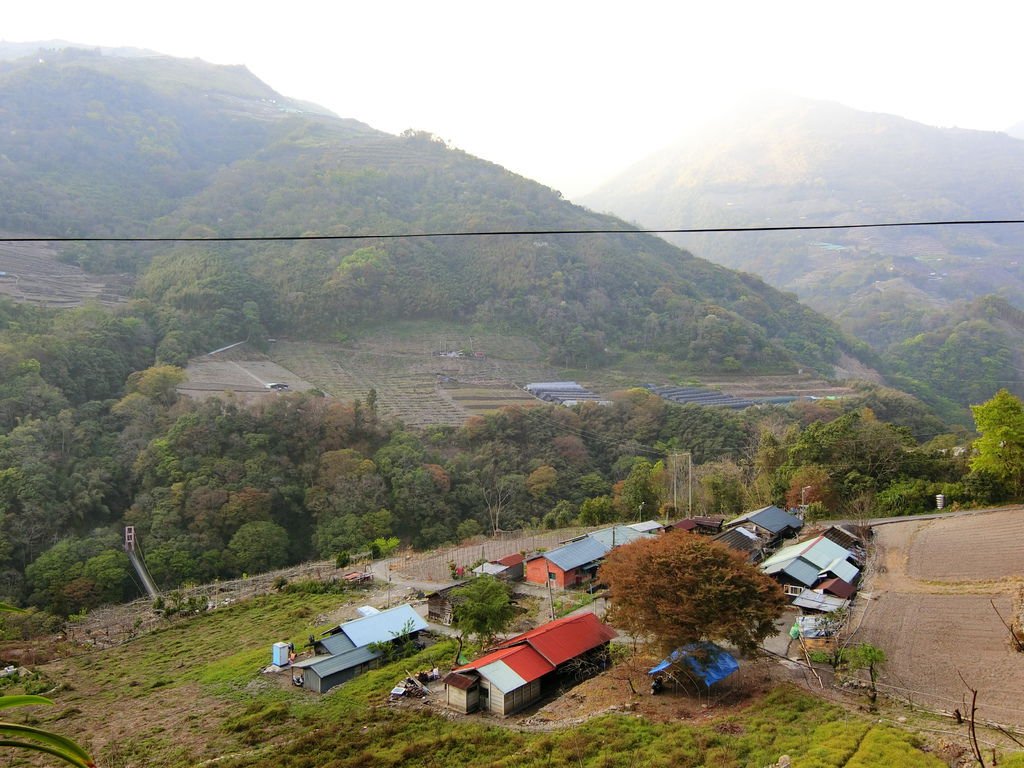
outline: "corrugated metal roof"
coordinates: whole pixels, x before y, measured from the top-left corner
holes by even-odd
[[[726,527],[731,527],[743,522],[752,522],[776,535],[788,527],[798,530],[804,525],[800,519],[775,506],[769,506],[746,513],[726,523]]]
[[[848,550],[855,546],[862,545],[862,539],[857,533],[841,525],[834,525],[825,531],[823,535]]]
[[[599,542],[608,550],[618,546],[632,542],[639,539],[654,538],[651,534],[645,533],[628,526],[621,525],[611,526],[611,527],[592,532],[587,535],[589,538]]]
[[[800,555],[804,558],[821,568],[837,560],[844,560],[852,555],[849,551],[827,538],[821,536],[811,542]]]
[[[565,571],[602,559],[609,549],[600,542],[590,537],[585,537],[547,552],[543,556],[549,561]]]
[[[506,664],[502,659],[478,668],[480,675],[490,681],[492,685],[502,692],[507,693],[523,686],[528,682]]]
[[[427,629],[427,623],[408,603],[381,612],[375,615],[359,618],[341,625],[340,629],[349,637],[354,645],[358,648],[377,642],[391,641],[408,633]]]
[[[819,570],[819,573],[829,573],[851,584],[857,581],[860,573],[859,569],[844,559],[838,558]]]
[[[550,622],[506,641],[500,646],[506,648],[518,644],[527,643],[535,649],[549,662],[557,666],[588,651],[601,646],[618,635],[614,630],[601,622],[593,613],[583,613]]]
[[[476,676],[467,675],[454,671],[448,674],[443,680],[443,684],[462,690],[467,690],[473,686],[477,681]]]
[[[475,670],[482,676],[486,678],[500,690],[506,693],[541,677],[555,669],[554,665],[549,662],[528,644],[519,644],[513,646],[499,649],[455,669],[452,673],[458,673]]]
[[[524,557],[522,553],[512,553],[514,554],[507,555],[492,562],[510,567],[521,563],[524,561]]]
[[[786,547],[767,559],[761,569],[767,574],[772,575],[783,572],[809,587],[814,586],[822,573],[827,571],[850,583],[856,580],[860,571],[846,560],[853,554],[822,535],[810,540]],[[811,579],[809,573],[810,568],[816,569],[815,578]]]
[[[839,578],[833,578],[822,582],[816,587],[822,591],[833,594],[841,598],[848,599],[852,597],[856,591],[855,586]]]
[[[741,552],[748,553],[760,548],[762,543],[758,536],[741,525],[714,536],[713,540],[718,542],[730,548]]]
[[[632,529],[642,532],[650,532],[660,530],[665,527],[662,523],[652,520],[641,522],[626,526]]]
[[[807,587],[812,587],[818,582],[819,578],[820,569],[802,558],[798,558],[793,560],[780,570],[795,580]]]
[[[773,506],[769,506],[759,511],[750,517],[750,522],[777,534],[789,527],[799,531],[803,524],[800,519],[777,507]]]
[[[509,668],[525,682],[536,680],[553,671],[555,667],[545,659],[535,650],[527,644],[513,647],[510,652],[499,661]]]
[[[374,651],[367,647],[360,647],[343,653],[324,656],[317,656],[295,663],[293,667],[301,669],[305,668],[312,669],[322,678],[360,665],[380,657],[380,652]]]
[[[617,636],[614,630],[600,622],[593,613],[585,613],[550,622],[535,629],[509,639],[495,650],[469,663],[456,668],[453,673],[475,670],[503,692],[507,693],[554,670],[558,665],[600,646]]]
[[[356,647],[352,641],[342,631],[319,641],[322,646],[327,653],[332,654],[344,653]]]
[[[502,573],[508,569],[508,566],[490,562],[485,562],[474,568],[472,572],[479,575],[491,575],[495,576]]]
[[[806,588],[793,602],[793,605],[804,609],[813,610],[829,613],[833,612],[848,605],[848,600],[814,591]]]

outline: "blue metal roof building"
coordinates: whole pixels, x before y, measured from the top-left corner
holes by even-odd
[[[743,523],[751,523],[769,532],[773,535],[784,535],[788,528],[794,532],[801,530],[804,522],[799,518],[777,507],[772,505],[742,515],[728,522],[725,527],[730,528]]]
[[[382,654],[379,650],[374,650],[374,644],[391,642],[427,629],[427,623],[411,605],[405,604],[341,624],[327,636],[316,642],[316,647],[322,654],[292,664],[293,680],[307,689],[323,693],[376,666]]]
[[[785,584],[812,587],[831,574],[850,584],[854,583],[860,575],[859,569],[849,561],[856,557],[853,553],[821,535],[814,539],[785,547],[764,562],[761,567],[764,572],[779,579]]]
[[[355,647],[359,648],[375,642],[386,642],[413,633],[427,629],[427,623],[415,610],[411,605],[404,604],[375,614],[350,621],[341,625],[340,629],[351,641]]]

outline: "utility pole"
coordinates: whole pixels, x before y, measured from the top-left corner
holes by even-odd
[[[685,454],[688,460],[688,517],[692,517],[692,496],[693,484],[692,486],[693,476],[692,453],[688,450]]]
[[[678,454],[671,454],[672,472],[672,502],[674,514],[678,515]]]
[[[688,462],[688,485],[687,508],[687,517],[692,517],[692,487],[693,477],[692,454],[690,451],[672,453],[671,457],[673,468],[673,505],[678,513],[678,506],[677,490],[678,480],[678,461],[680,457],[685,456]]]
[[[551,585],[551,574],[549,573],[546,580],[549,599],[549,607],[550,617],[551,621],[554,621],[555,617],[553,602],[553,597]]]

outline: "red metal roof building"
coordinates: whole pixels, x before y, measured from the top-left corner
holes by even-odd
[[[614,630],[600,622],[594,614],[586,613],[557,620],[507,640],[486,655],[457,668],[445,679],[446,701],[449,707],[465,713],[481,709],[501,715],[508,715],[540,699],[545,680],[553,680],[562,667],[572,660],[594,653],[601,653],[616,634]]]

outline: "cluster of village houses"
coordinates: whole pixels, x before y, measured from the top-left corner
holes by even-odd
[[[799,541],[803,523],[799,516],[771,505],[728,521],[696,516],[669,525],[652,521],[630,525],[615,525],[574,538],[556,548],[524,557],[520,552],[476,567],[472,575],[488,574],[512,582],[521,580],[562,590],[594,586],[599,567],[610,550],[641,538],[685,532],[691,535],[705,535],[738,552],[778,581],[801,614],[792,635],[811,639],[833,631],[834,624],[820,619],[847,607],[854,596],[865,556],[864,542],[855,530],[836,525]],[[608,645],[617,633],[590,611],[558,619],[498,643],[480,657],[454,668],[443,680],[445,705],[462,713],[481,711],[507,716],[536,702],[569,676],[600,669],[607,663]],[[358,617],[311,639],[314,656],[290,663],[294,683],[321,694],[381,663],[386,643],[413,639],[429,627],[428,622],[451,625],[458,582],[428,595],[426,621],[412,605],[404,604],[382,611],[364,605]],[[727,651],[708,645],[682,648],[651,670],[652,676],[685,659],[690,675],[709,685],[734,671],[737,663]],[[797,542],[781,546],[790,538]]]

